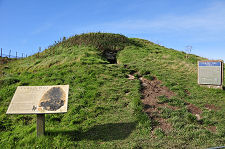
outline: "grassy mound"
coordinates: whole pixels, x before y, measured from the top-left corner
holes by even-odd
[[[128,38],[124,36],[119,34],[105,33],[90,33],[86,34],[76,35],[72,37],[71,37],[68,39],[61,42],[64,46],[70,47],[76,45],[81,45],[92,46],[100,50],[100,51],[104,51],[108,50],[113,51],[117,51],[121,50],[127,45],[130,43]]]
[[[103,33],[97,32],[99,33],[90,33],[78,35],[73,36],[67,39],[65,37],[61,40],[57,42],[51,46],[41,54],[40,55],[45,57],[52,54],[54,55],[57,54],[64,52],[62,51],[57,51],[58,47],[69,48],[76,46],[85,46],[92,47],[98,49],[99,53],[103,58],[107,60],[111,63],[116,63],[116,55],[118,51],[123,50],[125,46],[136,44],[133,41],[122,35],[118,34],[107,33]],[[39,53],[36,55],[39,56]]]
[[[224,145],[225,139],[225,126],[224,119],[225,93],[221,90],[211,89],[200,87],[197,83],[197,69],[196,65],[198,60],[203,60],[203,58],[193,55],[189,55],[186,59],[186,53],[166,48],[145,40],[128,38],[122,35],[106,33],[90,33],[75,36],[61,41],[42,52],[26,58],[13,61],[1,65],[0,88],[0,148],[69,148],[73,147],[78,148],[204,148]],[[58,84],[70,84],[68,112],[64,114],[50,114],[46,115],[46,135],[40,138],[36,137],[36,115],[7,115],[5,114],[17,86],[59,85]],[[142,88],[140,77],[143,77],[149,80],[156,78],[162,81],[161,85],[165,86],[175,93],[173,98],[168,98],[163,96],[159,98],[159,103],[177,107],[173,110],[167,107],[159,107],[158,109],[161,113],[160,118],[162,118],[171,125],[171,129],[168,133],[161,129],[154,129],[161,124],[143,112],[143,105],[141,101],[142,96],[141,92]],[[110,64],[109,60],[102,54],[106,51],[116,51],[117,64]],[[198,108],[200,112],[200,119],[197,119],[191,108]],[[128,78],[130,74],[134,75],[133,79]]]

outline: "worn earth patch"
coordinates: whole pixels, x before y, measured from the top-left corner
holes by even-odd
[[[149,117],[153,123],[152,130],[153,133],[155,129],[160,128],[166,133],[170,132],[173,129],[171,124],[167,121],[167,119],[160,117],[161,113],[160,108],[169,108],[173,110],[176,110],[180,108],[173,106],[167,104],[169,103],[163,103],[159,102],[158,98],[161,96],[164,96],[169,99],[174,96],[175,96],[175,93],[174,93],[166,87],[161,85],[163,83],[155,77],[153,80],[149,80],[142,77],[138,79],[141,81],[142,89],[142,102],[144,105],[144,112],[147,113]],[[186,102],[187,108],[189,112],[196,116],[197,120],[201,120],[202,118],[201,114],[203,113],[201,109],[193,104]],[[219,108],[213,105],[206,104],[204,108],[211,110],[218,110]],[[210,126],[206,127],[206,129],[212,132],[216,132],[216,126]],[[127,78],[131,80],[135,79],[134,74],[129,74]],[[185,90],[186,94],[190,95],[189,91]]]
[[[187,107],[189,112],[196,116],[197,120],[199,120],[203,117],[201,117],[202,111],[200,108],[195,106],[195,105],[188,103],[188,106]]]
[[[214,133],[218,130],[217,129],[216,126],[210,126],[206,128],[208,129],[208,130]]]
[[[211,111],[212,110],[214,110],[215,111],[220,109],[220,107],[216,107],[215,105],[211,104],[207,104],[206,103],[205,108]]]
[[[168,98],[170,98],[175,95],[175,94],[166,87],[165,86],[161,86],[161,81],[160,81],[155,78],[152,80],[151,81],[142,77],[138,79],[140,79],[142,86],[142,95],[143,97],[142,102],[144,105],[144,110],[149,116],[149,117],[153,122],[153,129],[152,131],[157,128],[160,128],[166,133],[170,132],[172,129],[172,125],[165,119],[161,117],[160,116],[161,110],[160,112],[159,108],[166,107],[175,110],[177,109],[177,107],[171,106],[166,103],[164,103],[160,104],[158,98],[160,96],[165,96]]]

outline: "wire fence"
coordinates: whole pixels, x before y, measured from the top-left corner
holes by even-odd
[[[13,54],[11,50],[9,50],[8,54],[4,53],[3,49],[1,47],[0,56],[1,58],[5,57],[9,58],[13,58],[17,59],[26,58],[27,56],[28,55],[24,53],[14,52]]]

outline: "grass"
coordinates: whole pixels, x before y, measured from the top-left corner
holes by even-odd
[[[118,60],[121,64],[126,64],[137,69],[140,73],[146,72],[150,72],[152,76],[156,76],[166,86],[174,92],[176,96],[170,99],[161,96],[159,99],[161,103],[168,103],[169,105],[178,107],[178,110],[172,110],[168,108],[162,109],[162,116],[167,119],[173,126],[173,131],[163,137],[159,137],[159,139],[152,139],[152,142],[158,142],[154,145],[158,147],[167,148],[205,148],[215,146],[220,146],[224,145],[224,117],[223,113],[225,112],[223,108],[222,108],[225,104],[225,94],[223,90],[210,89],[201,87],[197,84],[197,60],[203,60],[203,58],[191,54],[187,60],[184,53],[156,45],[151,45],[144,48],[137,48],[133,46],[126,47],[124,50],[119,53]],[[201,121],[197,121],[196,117],[188,111],[186,103],[190,103],[201,109],[203,111],[202,115],[203,117]],[[212,104],[217,107],[221,107],[219,110],[209,110],[205,108],[205,104]],[[217,130],[216,132],[210,132],[207,128],[212,126],[216,126]]]
[[[74,36],[57,42],[41,53],[26,58],[8,62],[1,65],[0,88],[0,148],[112,148],[204,148],[224,145],[225,139],[225,119],[223,106],[225,106],[225,94],[223,90],[210,89],[201,87],[197,83],[197,61],[204,59],[195,55],[190,55],[186,59],[186,53],[166,48],[145,40],[133,38],[128,38],[122,35],[106,33],[91,33]],[[36,115],[7,115],[5,114],[17,86],[50,85],[57,85],[60,84],[70,84],[68,111],[66,114],[46,114],[46,135],[39,138],[36,137]],[[168,108],[161,108],[161,117],[165,118],[172,125],[173,129],[168,133],[159,128],[152,132],[152,122],[143,111],[143,107],[141,101],[141,83],[137,78],[141,76],[153,81],[154,77],[162,81],[162,85],[166,86],[177,95],[169,99],[163,96],[159,97],[159,103],[166,103],[177,108],[177,110],[172,110]],[[202,110],[201,120],[197,120],[195,116],[187,109],[187,103],[194,105]],[[117,64],[112,64],[104,57],[103,52],[108,51],[117,51]],[[212,104],[219,109],[216,110],[210,110],[205,107],[206,104]],[[127,75],[137,72],[134,80],[128,80]],[[216,126],[216,132],[212,132],[207,128]]]
[[[137,133],[140,135],[145,133],[146,139],[149,138],[148,134],[150,127],[147,117],[142,113],[141,109],[139,88],[140,86],[137,80],[131,81],[126,78],[126,74],[129,74],[130,69],[126,69],[121,65],[116,65],[110,64],[100,56],[99,52],[96,48],[83,46],[75,46],[68,48],[62,48],[60,45],[56,50],[59,54],[47,56],[40,52],[40,57],[33,56],[25,59],[21,59],[7,64],[10,69],[3,69],[4,75],[1,79],[0,89],[1,105],[0,112],[1,110],[0,125],[1,132],[0,139],[0,148],[28,147],[47,148],[57,147],[62,148],[74,146],[83,148],[90,147],[118,146],[119,147],[131,147],[135,144],[128,141],[134,139]],[[17,86],[22,85],[30,86],[37,85],[47,85],[59,84],[70,84],[68,111],[66,114],[52,114],[46,115],[46,136],[40,138],[36,138],[36,119],[35,115],[6,115],[5,113]]]

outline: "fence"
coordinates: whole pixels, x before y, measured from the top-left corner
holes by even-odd
[[[9,50],[9,54],[5,54],[4,55],[3,50],[1,47],[1,51],[0,55],[1,53],[0,57],[4,58],[3,57],[13,58],[20,59],[18,58],[23,58],[27,57],[27,54],[23,53],[19,53],[17,52],[13,53],[16,55],[13,55],[11,50]]]

